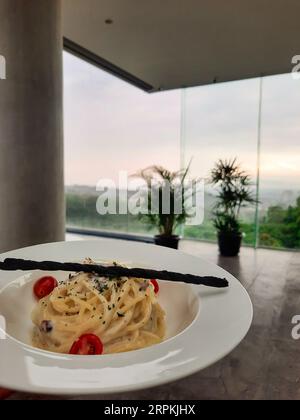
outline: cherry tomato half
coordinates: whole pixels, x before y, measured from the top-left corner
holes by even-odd
[[[40,278],[35,284],[34,287],[34,292],[35,296],[39,299],[41,299],[47,296],[58,286],[58,282],[55,278],[50,276]]]
[[[103,345],[99,337],[93,334],[84,334],[86,335],[82,335],[79,339],[75,341],[71,348],[69,353],[73,355],[101,355],[103,352]]]
[[[153,284],[151,285],[153,285],[155,294],[158,294],[159,290],[159,285],[157,280],[155,279],[153,279],[149,281]]]

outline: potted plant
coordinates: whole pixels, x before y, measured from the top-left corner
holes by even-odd
[[[172,172],[160,166],[151,166],[139,172],[136,176],[140,177],[147,184],[146,201],[146,208],[147,212],[145,214],[139,213],[140,219],[146,222],[151,227],[155,227],[160,233],[154,236],[155,244],[175,249],[178,249],[178,245],[180,238],[177,233],[180,226],[184,224],[189,217],[191,217],[188,211],[187,201],[189,189],[184,185],[189,171],[189,165],[186,169]],[[163,201],[168,193],[169,199],[169,206],[167,210],[164,207]],[[153,213],[153,203],[156,202],[156,211]],[[180,213],[178,209],[177,203],[180,203]]]
[[[249,175],[241,170],[240,166],[235,159],[231,160],[219,160],[211,172],[210,182],[213,186],[218,187],[217,201],[214,208],[213,217],[214,225],[217,229],[220,254],[224,256],[238,256],[242,240],[242,235],[241,226],[239,220],[241,208],[247,205],[252,205],[258,202],[253,196],[251,189],[252,183]]]

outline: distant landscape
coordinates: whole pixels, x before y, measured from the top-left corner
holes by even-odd
[[[261,191],[259,210],[259,245],[276,248],[300,248],[300,191],[294,190],[265,189]],[[95,187],[74,185],[66,187],[67,222],[67,226],[72,227],[92,228],[105,231],[124,232],[147,235],[152,235],[157,232],[151,229],[139,220],[138,216],[128,215],[99,215],[96,210],[96,201],[99,193],[95,189]],[[205,214],[204,223],[199,226],[186,226],[184,229],[184,237],[189,238],[211,241],[216,241],[216,232],[211,220],[211,213],[215,200],[215,196],[210,192],[205,192]],[[246,208],[242,210],[242,225],[245,244],[254,246],[256,233],[255,224],[255,208]]]

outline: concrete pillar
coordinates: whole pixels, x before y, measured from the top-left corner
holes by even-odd
[[[63,167],[63,123],[62,100],[62,45],[61,0],[0,0],[0,54],[6,58],[6,80],[0,80],[0,252],[35,244],[64,240],[65,216]]]

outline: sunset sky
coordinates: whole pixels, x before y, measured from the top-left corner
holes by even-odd
[[[172,169],[180,168],[180,140],[182,135],[184,158],[187,163],[192,158],[192,171],[195,176],[206,177],[214,162],[219,158],[228,158],[237,156],[245,169],[255,176],[256,172],[257,156],[259,79],[248,80],[187,89],[184,93],[180,90],[152,94],[148,94],[74,57],[64,52],[65,120],[65,185],[77,184],[94,186],[100,178],[110,178],[117,180],[119,171],[124,170],[131,174],[149,165],[160,164]],[[271,188],[300,189],[300,81],[292,79],[291,74],[263,78],[263,87],[262,128],[261,137],[261,187]],[[184,114],[185,124],[181,126],[181,115]]]

